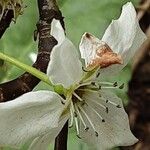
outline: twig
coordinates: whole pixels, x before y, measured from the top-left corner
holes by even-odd
[[[59,19],[64,26],[63,19],[61,12],[58,9],[58,7],[54,7],[55,3],[53,3],[48,0],[38,0],[39,14],[40,14],[39,21],[37,24],[37,30],[39,34],[38,54],[36,62],[33,64],[33,68],[34,67],[45,73],[46,71],[50,56],[50,53],[52,49],[57,43],[57,42],[50,34],[50,25],[53,18]],[[14,99],[19,96],[25,93],[30,91],[38,84],[40,80],[35,77],[27,72],[25,73],[16,79],[13,80],[6,83],[0,84],[0,102],[8,101]]]
[[[14,13],[12,9],[11,10],[5,9],[5,10],[2,17],[0,21],[0,40],[1,38],[8,27],[9,27],[12,20],[14,16]]]
[[[64,126],[63,128],[55,140],[55,146],[54,150],[67,150],[67,142],[68,128],[68,121]]]

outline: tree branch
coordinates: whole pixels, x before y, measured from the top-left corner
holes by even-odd
[[[66,122],[66,123],[57,137],[56,136],[55,142],[55,146],[54,150],[67,150],[67,141],[68,135],[67,137],[68,133],[68,122]]]
[[[33,64],[33,68],[34,67],[41,71],[45,73],[46,71],[50,56],[50,53],[52,49],[57,43],[57,42],[50,34],[50,25],[53,18],[59,19],[64,27],[63,18],[61,13],[58,9],[57,5],[55,6],[56,3],[53,3],[54,0],[53,1],[45,0],[38,0],[39,14],[39,21],[37,24],[37,30],[39,34],[38,54],[36,62]],[[0,84],[0,102],[3,102],[8,101],[14,99],[19,96],[23,94],[32,90],[32,89],[41,81],[32,75],[26,72],[25,73],[16,79],[13,80],[2,84]]]
[[[14,14],[13,10],[11,10],[5,9],[2,17],[0,21],[0,40],[1,38],[8,27],[9,27],[12,20],[14,16]]]

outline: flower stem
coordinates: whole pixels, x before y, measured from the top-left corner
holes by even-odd
[[[46,74],[40,71],[35,68],[25,64],[17,60],[16,59],[2,53],[0,53],[0,59],[1,59],[10,63],[28,72],[38,78],[42,81],[50,85],[51,86],[53,86],[48,77]]]

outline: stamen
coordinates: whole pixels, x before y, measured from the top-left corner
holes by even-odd
[[[82,69],[84,72],[88,72],[90,71],[86,70],[82,65]]]
[[[101,85],[96,82],[91,82],[91,84],[94,88],[92,88],[90,89],[97,90],[97,89],[100,90],[101,89]],[[97,88],[95,88],[95,87],[96,87]]]
[[[83,99],[78,96],[74,91],[73,94],[79,101],[83,101]]]
[[[61,99],[61,102],[64,106],[66,102],[66,100]]]
[[[80,84],[79,85],[77,88],[84,86],[89,85],[92,83],[90,82],[82,82],[84,83]]]
[[[76,130],[77,133],[76,134],[78,138],[82,138],[78,135],[80,135],[79,128],[78,119],[77,118],[77,114],[75,112],[75,118],[74,116]]]
[[[73,116],[74,113],[71,107],[70,108],[70,117],[71,115],[70,120],[69,128],[71,128],[73,126],[74,114]]]
[[[113,85],[114,87],[118,86],[118,83],[116,82],[115,81]]]
[[[96,84],[96,82],[91,82],[91,85],[95,86]]]
[[[106,122],[105,121],[101,115],[90,105],[88,103],[89,108],[90,106],[91,108],[102,121],[102,122]],[[87,102],[86,101],[86,103],[87,103]]]
[[[102,86],[102,89],[117,89],[115,88],[123,89],[124,87],[124,83],[119,86],[117,84],[119,83],[115,82],[113,85],[113,87],[109,86],[104,87],[106,86]]]
[[[116,103],[109,100],[106,100],[106,103],[109,103],[117,107],[117,108],[121,108],[122,107],[118,104],[116,104]]]
[[[87,126],[78,108],[76,104],[75,103],[75,108],[78,114],[81,121],[84,126],[84,130],[87,131],[89,130],[89,126],[88,128]]]
[[[116,87],[112,86],[114,87],[108,86],[109,87],[105,86],[102,86],[101,89],[118,89],[120,87]]]
[[[89,117],[84,110],[79,104],[78,106],[79,108],[85,116],[89,122],[95,133],[95,136],[98,136],[98,132],[96,130],[94,125]]]
[[[101,85],[108,85],[116,87],[118,84],[117,82],[112,83],[110,82],[97,82]]]
[[[94,100],[91,99],[89,100],[95,103],[104,109],[105,109],[106,113],[108,113],[108,107],[105,106],[98,102]]]
[[[76,89],[79,91],[92,92],[94,93],[98,91],[97,90],[91,89]]]
[[[98,72],[96,76],[97,79],[100,75],[100,72]]]
[[[123,84],[119,86],[119,89],[123,89],[124,87],[124,82]]]

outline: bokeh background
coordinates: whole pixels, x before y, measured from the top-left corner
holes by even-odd
[[[84,32],[89,32],[100,38],[101,38],[105,30],[111,21],[113,19],[117,19],[120,14],[121,8],[128,0],[59,0],[58,2],[61,10],[65,18],[66,32],[68,37],[72,40],[74,44],[78,47],[81,37]],[[0,41],[0,51],[1,51],[9,55],[14,57],[23,62],[30,65],[33,63],[30,57],[31,52],[37,53],[37,46],[38,42],[34,42],[33,37],[33,33],[36,28],[36,24],[38,20],[38,12],[36,0],[24,0],[24,4],[28,7],[24,9],[24,13],[17,19],[16,23],[11,23],[11,25],[5,33],[4,37]],[[119,81],[119,83],[125,83],[125,88],[120,91],[116,91],[119,96],[123,99],[124,105],[128,104],[127,89],[127,84],[131,76],[131,72],[132,68],[130,64],[121,72],[120,76],[110,77],[106,80]],[[23,71],[10,64],[6,62],[4,64],[0,62],[0,83],[5,82],[15,78],[23,73]],[[74,129],[69,130],[68,150],[94,150],[89,148],[80,140],[76,137]],[[42,82],[35,88],[47,88]],[[138,0],[131,0],[135,6],[138,4]],[[28,145],[29,144],[25,144],[21,150],[26,150]],[[53,150],[53,145],[50,145],[50,150]],[[2,150],[12,150],[11,148],[6,148]],[[115,148],[118,149],[120,148]]]

